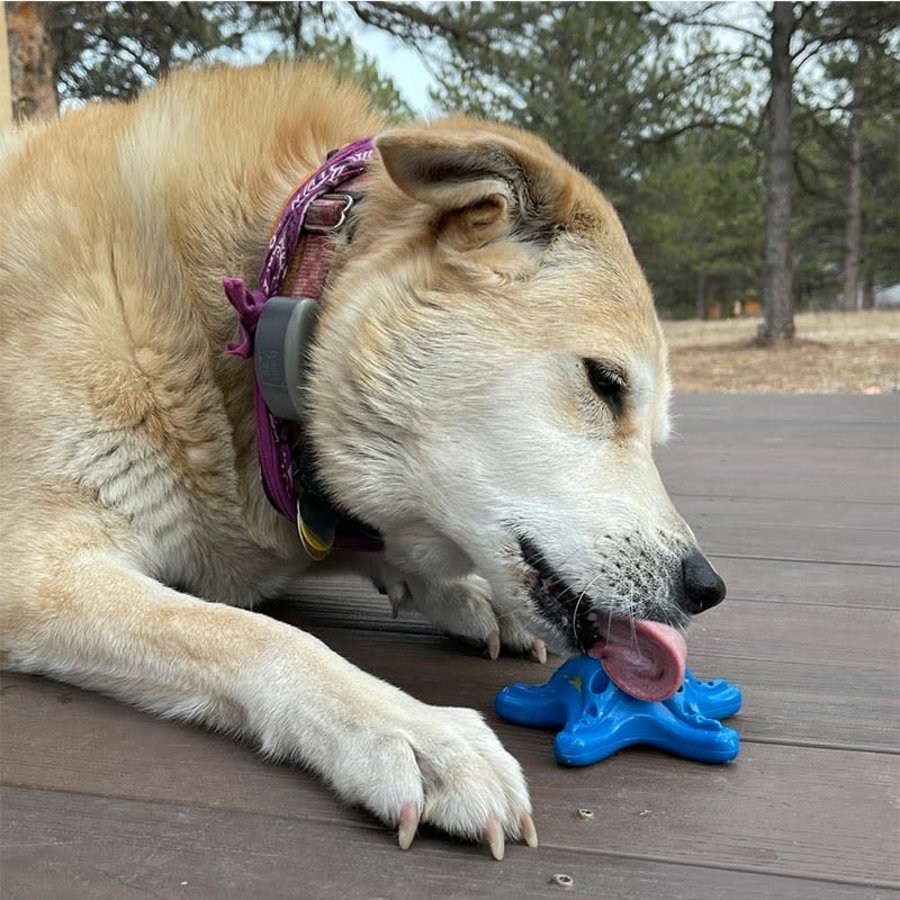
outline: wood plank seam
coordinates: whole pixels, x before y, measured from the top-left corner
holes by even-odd
[[[836,559],[817,559],[790,557],[760,556],[755,555],[708,553],[709,558],[762,561],[769,562],[783,562],[801,564],[822,564],[893,569],[900,568],[900,563],[890,563],[846,560]]]
[[[821,497],[814,498],[808,497],[785,498],[784,496],[760,495],[756,494],[744,496],[703,492],[693,492],[670,490],[669,495],[673,498],[742,501],[758,501],[782,503],[788,499],[792,503],[825,503]],[[845,498],[826,501],[831,505],[856,505],[900,508],[900,503],[895,500],[876,500],[868,499],[862,500]],[[896,452],[900,452],[900,448],[891,448]]]
[[[688,862],[663,854],[632,854],[620,851],[612,852],[594,848],[578,847],[577,852],[592,856],[647,861],[679,866],[752,874],[772,875],[799,880],[862,887],[869,887],[900,890],[900,881],[877,879],[857,879],[846,877],[816,877],[806,874],[758,866],[709,862],[701,863]],[[543,842],[541,847],[550,847],[562,851],[571,851],[575,848]]]

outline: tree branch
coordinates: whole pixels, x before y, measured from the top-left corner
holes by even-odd
[[[409,4],[389,2],[358,2],[350,4],[357,17],[366,24],[382,29],[398,37],[414,41],[415,37],[413,31],[415,26],[420,26],[434,33],[438,33],[445,37],[449,35],[459,41],[472,40],[473,34],[470,30],[462,27],[449,17],[437,15],[423,8]]]
[[[648,143],[659,144],[667,143],[691,131],[701,129],[714,130],[719,128],[733,131],[752,140],[757,138],[757,133],[746,127],[737,123],[714,120],[694,120],[682,126],[654,136],[648,139]]]
[[[664,15],[656,8],[657,13],[660,17],[660,21],[667,27],[678,25],[693,27],[705,27],[726,30],[751,38],[756,41],[764,43],[768,42],[768,37],[748,28],[730,23],[698,18],[717,8],[720,4],[709,4],[703,9],[698,11],[696,19],[690,14],[676,14],[669,16]]]

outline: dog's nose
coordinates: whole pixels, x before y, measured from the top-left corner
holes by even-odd
[[[695,550],[682,561],[683,573],[684,600],[683,605],[686,611],[692,614],[698,614],[720,603],[726,597],[726,586],[722,579],[699,550]]]

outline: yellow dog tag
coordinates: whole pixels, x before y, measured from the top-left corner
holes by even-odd
[[[297,500],[297,530],[302,545],[308,556],[317,561],[324,559],[330,552],[333,546],[335,537],[335,520],[333,511],[310,491],[304,491]]]

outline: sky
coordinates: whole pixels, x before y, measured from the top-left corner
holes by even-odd
[[[434,110],[429,94],[430,89],[435,86],[434,80],[423,63],[418,53],[406,46],[400,41],[384,32],[358,22],[352,22],[347,24],[355,45],[365,53],[374,59],[382,73],[392,78],[398,88],[412,108],[420,115],[425,116]]]
[[[344,30],[351,38],[356,48],[374,60],[382,73],[392,79],[406,101],[416,113],[424,117],[437,111],[430,98],[430,91],[437,85],[418,52],[410,48],[398,39],[381,30],[363,23],[344,5],[335,8]],[[223,51],[217,56],[239,65],[264,59],[277,48],[277,40],[270,34],[258,34],[247,37],[242,52]]]

